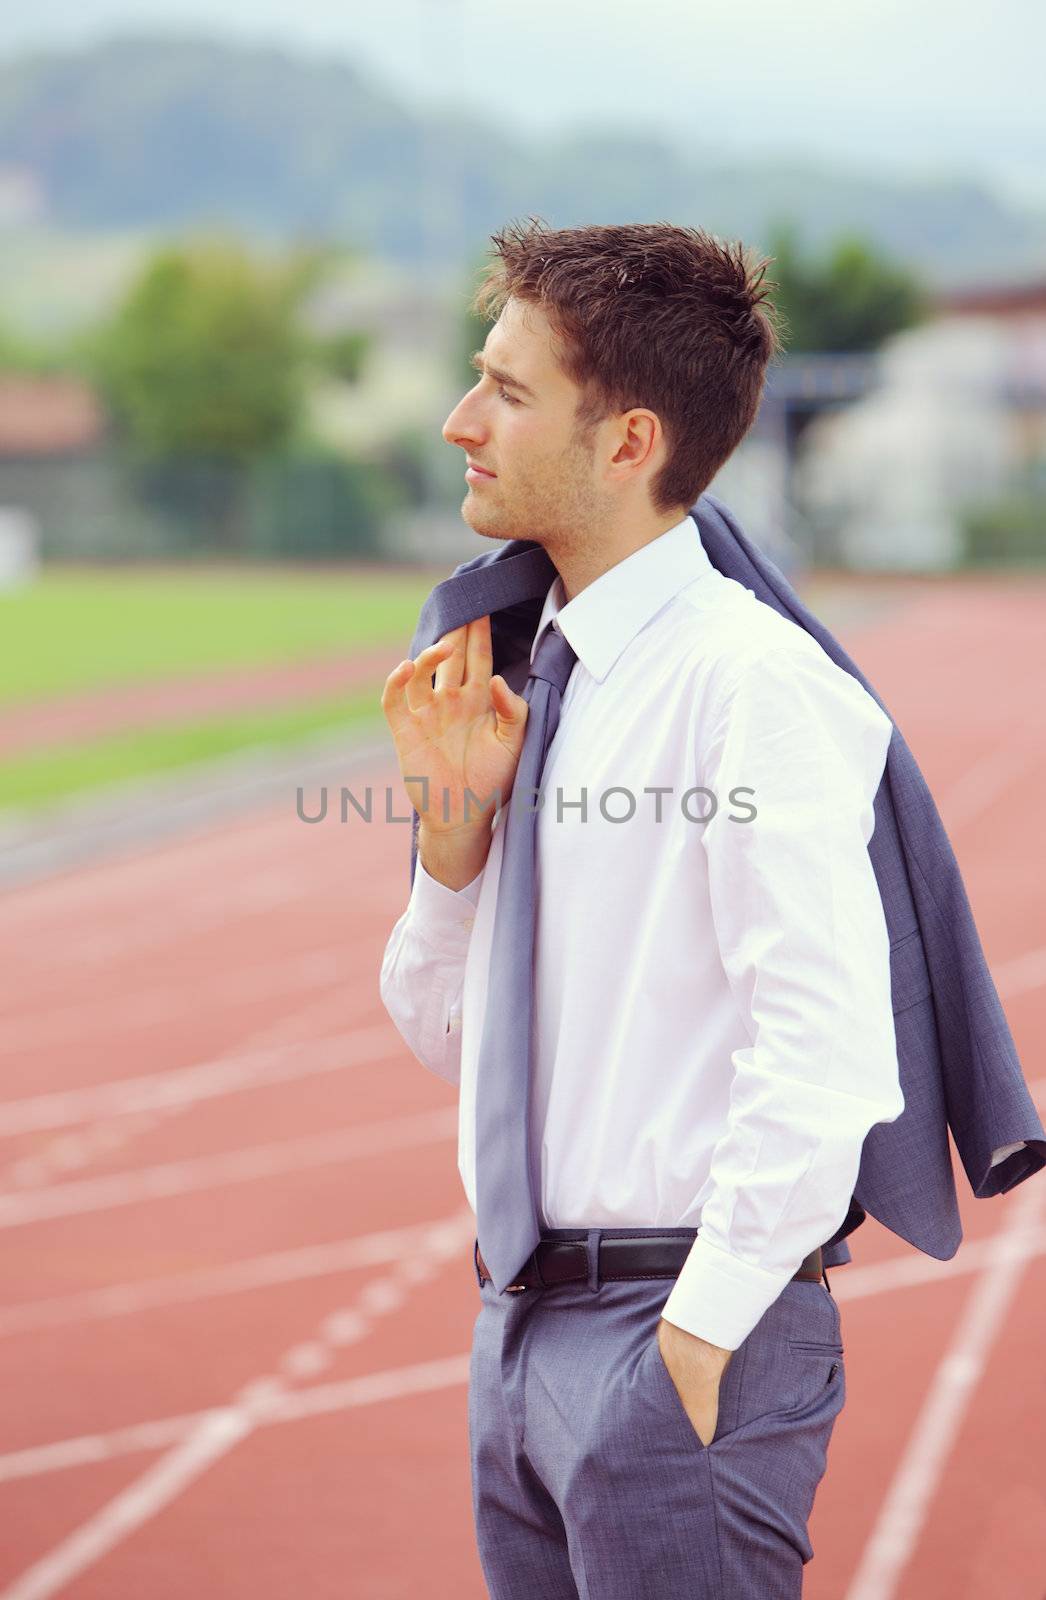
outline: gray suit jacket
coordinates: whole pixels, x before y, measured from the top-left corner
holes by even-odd
[[[869,846],[890,936],[893,1005],[904,1111],[894,1122],[875,1125],[864,1142],[858,1178],[847,1216],[828,1244],[824,1260],[830,1266],[852,1259],[845,1238],[870,1215],[925,1253],[942,1260],[953,1256],[963,1238],[948,1138],[949,1126],[974,1195],[980,1199],[1008,1191],[1046,1165],[1046,1132],[1025,1084],[1013,1040],[986,962],[954,852],[921,771],[896,724],[875,805],[875,828]],[[540,545],[515,539],[462,564],[427,597],[411,647],[412,658],[448,631],[482,615],[491,615],[494,670],[516,681],[529,657],[543,603],[557,570]],[[749,541],[725,506],[707,492],[691,510],[712,565],[813,635],[831,659],[858,679],[885,712],[882,700],[829,631],[809,612],[778,568]],[[992,1167],[992,1151],[1019,1140],[1027,1144]],[[417,815],[412,830],[411,881],[413,885],[417,848]]]

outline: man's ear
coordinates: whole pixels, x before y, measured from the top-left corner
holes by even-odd
[[[611,459],[611,466],[630,472],[649,466],[663,436],[660,421],[654,412],[642,409],[634,409],[620,416],[618,445]]]

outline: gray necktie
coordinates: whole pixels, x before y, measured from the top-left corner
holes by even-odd
[[[535,917],[536,796],[548,750],[559,721],[561,698],[577,656],[565,637],[550,624],[538,646],[523,695],[530,705],[524,741],[508,803],[503,808],[504,841],[489,968],[488,993],[477,1071],[476,1141],[477,1229],[479,1249],[498,1293],[510,1285],[540,1239],[535,1177],[531,1172],[529,1138]]]

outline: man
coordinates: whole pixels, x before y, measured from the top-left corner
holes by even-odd
[[[778,337],[761,263],[699,231],[662,225],[550,230],[534,223],[495,236],[496,258],[475,303],[498,317],[474,363],[479,377],[442,430],[467,456],[464,518],[481,537],[541,544],[557,570],[532,644],[531,667],[557,649],[567,669],[511,685],[493,667],[490,616],[455,629],[389,674],[382,700],[418,825],[418,861],[409,905],[392,932],[382,965],[381,996],[403,1036],[423,1064],[460,1088],[459,1170],[478,1219],[477,1273],[482,1300],[474,1341],[468,1408],[477,1539],[490,1594],[499,1597],[797,1597],[810,1548],[806,1524],[845,1392],[839,1315],[818,1252],[847,1215],[866,1134],[903,1112],[892,1010],[889,937],[867,846],[893,725],[869,694],[810,637],[710,565],[688,511],[751,427]],[[535,761],[541,787],[524,808],[514,789],[538,692],[554,733]],[[534,942],[509,972],[496,952],[524,882]],[[504,1073],[501,1056],[522,1029],[531,1037],[525,1072]],[[555,1262],[580,1249],[587,1273],[560,1278]],[[529,824],[534,837],[533,879],[516,871]],[[527,984],[506,1025],[496,1014],[513,982]],[[540,1238],[530,1256],[526,1196],[529,1176]]]

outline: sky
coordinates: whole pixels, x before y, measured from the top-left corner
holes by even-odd
[[[216,20],[213,0],[35,0],[31,7],[10,7],[0,24],[0,54],[93,41],[122,32],[196,31],[285,46],[366,66],[401,98],[481,111],[509,133],[590,126],[640,134],[654,130],[726,155],[818,158],[824,164],[917,179],[929,176],[983,179],[1006,197],[1046,206],[1046,101],[1042,89],[1042,63],[1046,56],[1046,7],[1038,0],[997,0],[989,6],[964,0],[588,0],[304,0],[226,0]]]

